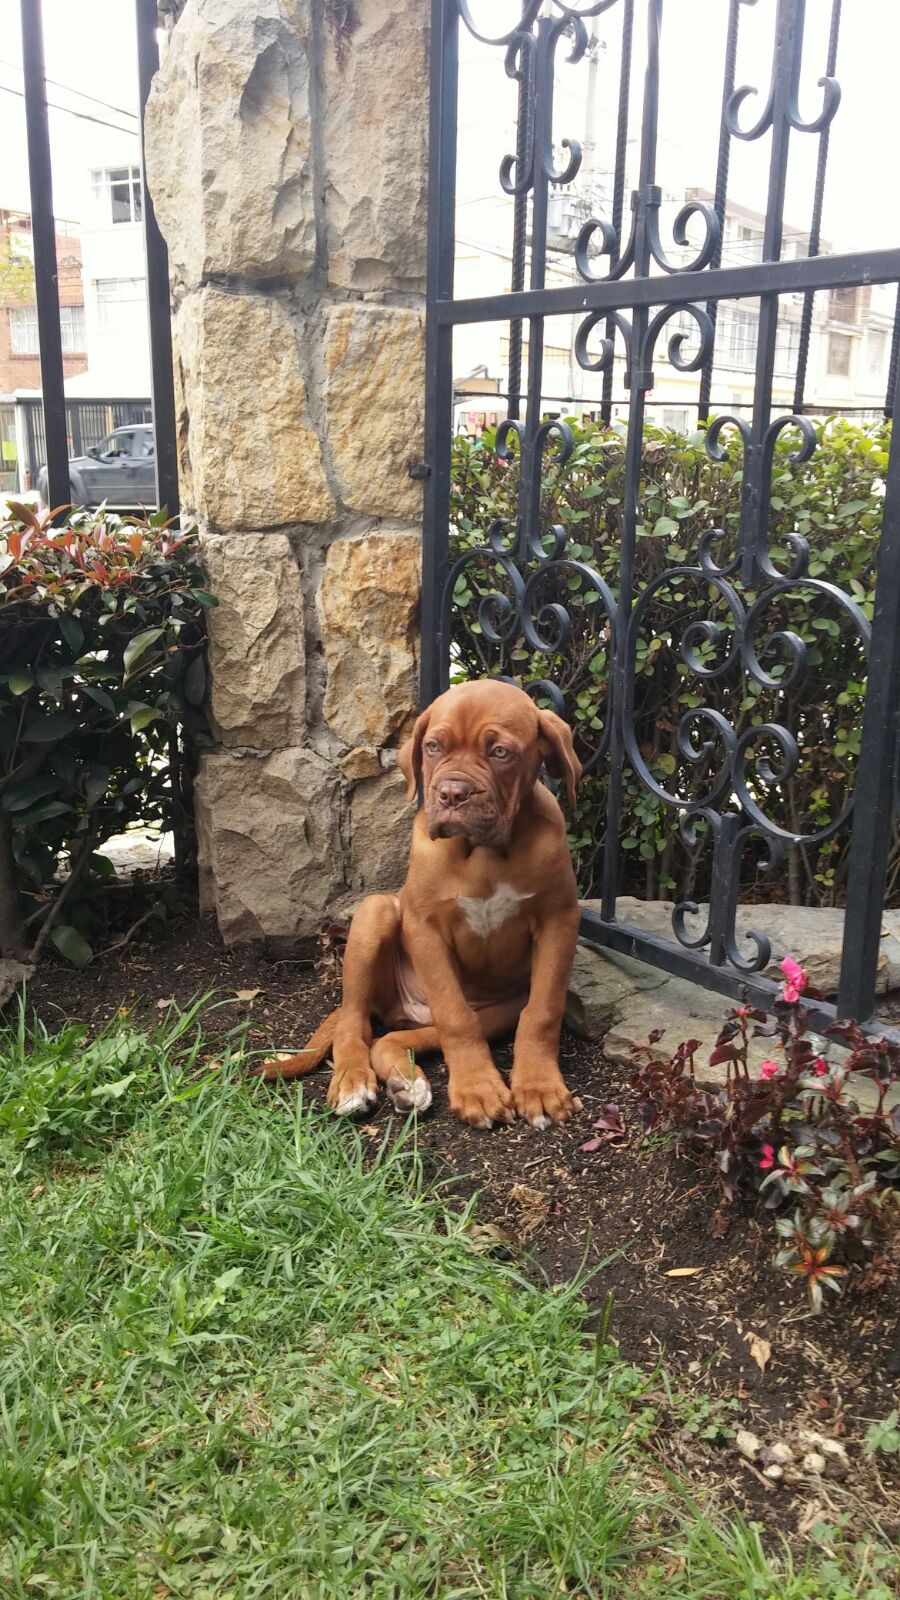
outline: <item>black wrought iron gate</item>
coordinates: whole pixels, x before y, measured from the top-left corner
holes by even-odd
[[[504,576],[503,590],[481,600],[481,625],[490,638],[516,640],[538,658],[564,646],[570,624],[564,598],[546,602],[548,575],[572,576],[591,588],[611,666],[601,736],[585,761],[608,772],[606,837],[618,841],[626,765],[687,835],[704,826],[713,848],[709,913],[699,933],[695,904],[676,906],[672,940],[655,937],[617,918],[618,851],[606,851],[601,910],[584,914],[584,936],[716,990],[770,1006],[777,989],[762,973],[772,954],[764,931],[752,935],[749,955],[735,932],[741,854],[752,839],[773,865],[788,846],[817,841],[854,818],[838,1006],[813,1006],[818,1021],[873,1015],[886,869],[894,813],[900,671],[900,442],[894,436],[886,474],[876,605],[870,621],[852,594],[811,573],[809,545],[799,532],[785,534],[777,551],[769,529],[775,444],[785,429],[796,435],[795,462],[807,460],[818,445],[816,431],[800,413],[812,291],[900,282],[900,248],[818,256],[828,131],[842,98],[833,70],[841,0],[833,0],[832,33],[817,115],[805,121],[798,106],[806,0],[766,0],[773,18],[771,80],[750,109],[756,88],[734,86],[735,47],[742,6],[757,0],[694,0],[697,27],[705,5],[729,6],[716,189],[712,203],[691,199],[677,216],[667,254],[656,169],[663,0],[519,0],[517,24],[504,33],[490,30],[494,6],[481,0],[432,0],[430,207],[427,349],[427,464],[423,631],[423,697],[427,702],[448,685],[454,586],[477,550],[449,562],[454,329],[465,324],[510,323],[510,369],[516,369],[517,331],[527,326],[528,362],[525,421],[518,421],[518,376],[511,370],[508,418],[497,431],[498,450],[520,458],[516,518],[485,527],[480,556]],[[682,778],[669,784],[649,767],[634,734],[633,708],[638,640],[653,596],[675,581],[696,590],[697,618],[681,638],[681,658],[702,684],[738,674],[781,696],[807,672],[807,647],[790,625],[791,606],[829,604],[868,659],[868,683],[857,777],[843,813],[818,830],[813,820],[793,828],[771,801],[789,782],[800,758],[799,731],[776,717],[737,729],[713,704],[687,708],[676,732]],[[757,299],[760,307],[752,419],[717,414],[705,434],[711,458],[743,457],[740,526],[734,539],[711,525],[691,558],[639,589],[635,577],[646,397],[661,358],[680,371],[702,371],[698,414],[708,415],[717,308],[724,299]],[[589,43],[585,20],[618,10],[623,31],[620,103],[627,102],[631,29],[646,13],[647,43],[639,170],[629,229],[622,228],[624,148],[617,150],[611,215],[586,221],[575,251],[577,283],[546,286],[548,199],[573,181],[581,164],[581,146],[569,138],[556,165],[552,113],[556,54],[577,62]],[[566,421],[544,415],[542,360],[545,318],[563,313],[582,318],[574,352],[581,367],[607,374],[606,413],[615,348],[624,350],[629,396],[617,587],[572,556],[563,528],[542,526],[542,471],[573,449]],[[519,139],[495,180],[515,202],[512,290],[479,298],[454,298],[454,266],[459,46],[462,28],[497,51],[497,67],[518,81]],[[769,140],[768,192],[760,262],[722,267],[721,252],[730,141]],[[819,164],[807,258],[781,259],[789,144],[803,135],[819,136]],[[806,295],[795,414],[773,416],[773,381],[780,296]],[[894,414],[900,317],[895,326],[887,411]],[[523,682],[563,707],[557,687],[524,671]],[[699,223],[703,238],[688,262],[683,253]],[[699,776],[693,791],[684,788],[684,770]]]

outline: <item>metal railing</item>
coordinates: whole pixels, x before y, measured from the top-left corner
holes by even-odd
[[[68,461],[71,446],[77,455],[82,419],[89,416],[65,398],[50,144],[41,0],[20,0],[26,125],[41,374],[42,426],[29,407],[25,413],[30,423],[29,450],[33,452],[30,470],[47,463],[49,504],[64,507],[70,496]],[[143,220],[146,258],[157,501],[172,516],[178,516],[179,502],[167,252],[142,175],[144,199]],[[156,0],[134,0],[135,11],[143,157],[143,116],[153,74],[158,65],[158,14]],[[38,433],[43,432],[43,452],[38,445]]]
[[[105,399],[75,400],[67,399],[65,403],[68,456],[77,458],[103,441],[114,429],[128,425],[152,423],[153,409],[149,399]],[[16,408],[23,420],[24,458],[20,464],[23,483],[28,478],[31,488],[35,485],[40,468],[47,459],[46,437],[42,401],[38,398],[18,398]]]
[[[795,462],[808,460],[817,447],[817,432],[802,413],[813,293],[900,282],[900,247],[818,255],[828,132],[841,100],[835,64],[841,0],[835,0],[818,113],[805,122],[798,107],[806,0],[773,0],[772,77],[748,117],[750,88],[734,85],[741,0],[729,0],[715,194],[711,203],[690,199],[675,221],[672,245],[663,238],[657,154],[664,0],[520,0],[516,26],[489,34],[491,7],[471,0],[432,0],[429,257],[426,367],[426,499],[421,692],[426,703],[448,685],[455,589],[469,562],[485,561],[506,585],[481,603],[478,624],[542,663],[563,649],[572,629],[565,584],[574,572],[590,594],[610,664],[608,698],[596,711],[603,730],[584,765],[607,776],[602,909],[583,913],[584,937],[727,995],[772,1008],[778,988],[764,973],[772,952],[764,931],[741,943],[736,928],[742,853],[755,840],[772,866],[791,848],[819,842],[853,822],[838,1004],[814,1003],[810,1016],[823,1027],[838,1017],[873,1017],[887,860],[894,816],[900,672],[900,439],[893,437],[886,472],[876,600],[871,621],[851,593],[810,573],[810,547],[800,531],[787,534],[777,549],[770,522],[775,447],[785,429],[796,437]],[[805,642],[782,621],[792,606],[831,605],[852,637],[853,676],[868,657],[867,692],[855,786],[840,815],[821,828],[788,826],[774,804],[799,764],[803,730],[776,718],[738,728],[700,695],[676,728],[681,778],[668,784],[650,769],[636,737],[633,711],[638,643],[651,601],[675,580],[695,594],[697,613],[680,642],[680,660],[707,687],[729,674],[774,694],[804,680],[808,663]],[[702,375],[697,414],[708,417],[718,308],[723,300],[759,301],[752,418],[716,415],[705,434],[709,457],[722,461],[729,446],[742,470],[740,524],[734,536],[711,525],[691,556],[639,589],[636,580],[644,425],[655,363]],[[564,419],[546,417],[542,362],[545,318],[574,312],[581,322],[574,350],[580,367],[605,377],[604,410],[608,416],[613,362],[623,349],[629,395],[618,581],[614,587],[571,551],[565,528],[543,525],[542,484],[547,466],[568,460],[575,441]],[[519,135],[497,178],[514,202],[516,257],[512,292],[455,298],[454,266],[460,27],[496,50],[497,68],[519,82]],[[525,421],[518,421],[518,370],[511,370],[509,416],[496,432],[500,453],[520,459],[516,516],[485,527],[482,546],[449,563],[454,328],[507,321],[513,331],[529,324]],[[582,150],[573,138],[555,155],[553,108],[555,75],[587,50],[586,19],[619,9],[623,33],[613,216],[590,218],[576,245],[577,282],[546,286],[548,194],[575,180]],[[625,770],[689,838],[701,824],[713,843],[709,912],[685,902],[674,909],[671,939],[647,933],[616,915]],[[768,186],[760,260],[721,265],[731,141],[768,141]],[[820,139],[808,257],[781,259],[789,144],[801,136]],[[638,181],[626,229],[622,196],[633,20],[642,10],[647,33]],[[780,296],[802,297],[804,312],[793,413],[772,416]],[[885,415],[894,413],[900,340],[899,294]],[[527,672],[522,681],[566,712],[559,685]],[[696,353],[688,354],[676,324],[684,313],[696,329]],[[683,260],[689,222],[703,230],[692,260]],[[554,603],[545,604],[547,578],[556,576]],[[696,774],[693,793],[684,788],[684,772]],[[526,284],[524,238],[531,240]]]

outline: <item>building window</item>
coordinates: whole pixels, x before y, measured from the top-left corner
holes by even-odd
[[[138,330],[143,326],[146,304],[146,284],[144,278],[95,279],[99,323],[104,330],[125,333]]]
[[[879,379],[884,375],[887,357],[887,334],[882,331],[870,330],[867,336],[866,347],[866,363],[868,375],[875,379]]]
[[[776,333],[775,366],[778,373],[789,374],[794,371],[799,349],[799,325],[791,322],[779,322]]]
[[[717,354],[723,365],[741,368],[750,368],[754,365],[758,332],[758,318],[757,313],[736,309],[720,312],[717,330]]]
[[[688,416],[686,408],[680,407],[667,408],[662,409],[662,424],[663,428],[679,433],[685,432],[688,424]]]
[[[37,310],[36,306],[15,307],[9,309],[11,354],[19,356],[36,356],[40,355]],[[63,355],[82,353],[85,349],[84,306],[60,307],[60,320]]]
[[[98,216],[104,221],[110,221],[114,224],[140,222],[142,217],[142,193],[140,169],[137,165],[112,169],[93,170],[92,183]]]
[[[849,336],[841,334],[831,334],[829,338],[828,359],[828,374],[833,376],[849,377],[850,369],[852,340]]]
[[[858,290],[855,286],[848,288],[832,288],[830,299],[830,315],[832,321],[853,325],[859,320],[858,313]]]

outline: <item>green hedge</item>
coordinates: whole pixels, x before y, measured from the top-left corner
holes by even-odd
[[[840,815],[852,785],[859,744],[866,668],[855,621],[835,599],[800,584],[769,602],[751,634],[769,684],[760,684],[737,658],[720,677],[703,675],[726,660],[736,633],[727,601],[708,580],[683,573],[664,582],[643,615],[635,653],[634,731],[641,756],[662,785],[683,799],[694,798],[708,787],[724,753],[705,722],[695,718],[690,734],[696,747],[706,739],[713,749],[689,761],[676,734],[685,711],[710,706],[739,733],[768,720],[790,728],[801,750],[798,770],[784,785],[767,780],[765,763],[748,765],[748,783],[768,816],[797,832],[817,833]],[[784,430],[775,446],[769,546],[774,567],[787,572],[793,557],[786,536],[799,534],[810,546],[809,576],[843,589],[870,620],[890,426],[833,420],[816,428],[817,446],[808,461],[791,461],[801,442],[795,429]],[[573,568],[553,569],[537,585],[533,613],[546,649],[534,652],[516,628],[502,643],[490,642],[491,624],[504,633],[503,608],[488,604],[479,622],[479,606],[491,593],[512,594],[500,563],[486,556],[467,566],[456,582],[452,634],[455,678],[503,672],[522,679],[548,678],[562,688],[583,756],[602,735],[610,659],[603,607],[589,581]],[[725,537],[711,542],[712,557],[720,568],[733,551],[740,515],[742,463],[734,429],[723,431],[724,461],[710,460],[702,430],[685,437],[650,425],[645,431],[634,595],[672,568],[696,566],[701,537],[715,526]],[[567,462],[553,461],[554,439],[548,440],[542,483],[541,530],[546,542],[553,524],[566,530],[566,556],[592,566],[617,594],[624,483],[624,431],[569,421],[576,442]],[[677,812],[645,788],[625,765],[621,891],[682,899],[703,893],[708,886],[710,843],[702,823],[690,844],[680,836]],[[451,558],[483,546],[494,519],[515,517],[518,466],[514,446],[509,460],[498,460],[490,432],[477,441],[458,437],[453,448]],[[796,903],[840,904],[846,885],[848,829],[832,838],[791,848],[784,871],[764,883],[759,897],[785,897]],[[571,833],[582,892],[595,892],[605,845],[606,762],[603,758],[583,786]],[[562,601],[573,621],[566,648],[553,650],[553,616],[540,607]],[[795,633],[806,646],[806,670],[793,682],[789,647],[770,637],[781,630]],[[774,740],[762,738],[753,749],[776,769],[783,759]],[[689,662],[681,656],[685,630],[701,619],[720,629],[688,632]],[[891,861],[890,897],[897,898],[900,844]],[[758,598],[733,579],[744,608]],[[745,864],[747,886],[757,880],[752,850]],[[513,522],[496,536],[511,543]]]
[[[192,821],[190,743],[193,732],[204,726],[206,607],[215,601],[206,593],[195,534],[176,535],[159,515],[146,523],[105,514],[75,513],[57,529],[22,505],[12,507],[14,519],[0,528],[0,955],[34,962],[49,942],[78,965],[89,962],[104,882],[115,873],[102,851],[103,842],[135,822],[175,829],[180,864],[188,865]],[[60,885],[60,864],[68,874]]]

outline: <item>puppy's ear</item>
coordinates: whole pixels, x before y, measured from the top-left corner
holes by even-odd
[[[422,747],[430,716],[430,708],[426,708],[419,716],[414,726],[412,735],[399,749],[397,759],[399,767],[407,781],[407,801],[412,802],[416,797],[422,774]]]
[[[568,805],[574,806],[576,795],[576,786],[582,771],[581,764],[574,750],[571,729],[565,721],[551,711],[541,710],[539,714],[539,745],[548,772],[552,777],[564,780]]]

